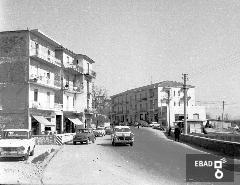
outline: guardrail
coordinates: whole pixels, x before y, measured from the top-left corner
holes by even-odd
[[[197,145],[204,148],[215,151],[223,153],[227,155],[238,157],[240,157],[240,143],[238,142],[225,141],[223,140],[214,139],[203,137],[191,135],[186,135],[182,134],[181,136],[180,134],[180,141],[181,141],[192,144]],[[174,133],[172,132],[171,131],[171,136],[174,137]]]

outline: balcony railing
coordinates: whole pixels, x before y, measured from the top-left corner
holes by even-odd
[[[44,60],[44,61],[55,65],[61,67],[61,60],[58,59],[51,55],[48,55],[48,54],[41,51],[37,49],[32,49],[31,52],[31,56],[34,57],[41,59],[39,60]]]
[[[46,101],[40,101],[42,102],[38,101],[40,102],[36,101],[31,101],[30,106],[30,108],[38,109],[45,110],[54,110],[55,107],[51,107],[50,104],[50,102]]]
[[[67,69],[73,71],[71,72],[83,73],[83,68],[77,65],[73,64],[66,64],[63,66]]]
[[[77,86],[66,84],[65,85],[63,88],[63,90],[64,90],[75,93],[83,93],[84,91],[84,87],[82,86]]]
[[[90,70],[86,72],[85,75],[93,78],[96,78],[96,72],[92,70]]]
[[[62,87],[61,86],[61,82],[57,80],[51,79],[44,76],[40,76],[32,74],[30,77],[29,81],[35,83],[40,84],[47,87],[58,88]]]
[[[63,109],[63,104],[55,103],[54,104],[54,109],[58,111],[62,111]]]

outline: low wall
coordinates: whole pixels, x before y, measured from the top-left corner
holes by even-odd
[[[222,140],[212,139],[204,137],[197,136],[191,135],[187,135],[181,134],[180,136],[180,140],[184,142],[196,145],[207,149],[223,153],[227,155],[239,157],[240,155],[240,143],[238,142],[224,141]],[[174,137],[174,133],[171,133],[171,136]]]
[[[239,142],[240,144],[240,135],[229,134],[221,133],[214,133],[202,134],[198,134],[195,133],[191,135],[201,136],[199,137],[204,137],[212,139],[222,140],[226,141]]]
[[[73,140],[73,135],[74,137],[75,133],[67,133],[63,134],[47,135],[33,135],[33,136],[35,139],[37,145],[61,145],[65,143]]]
[[[33,136],[35,139],[36,145],[55,145],[55,136],[53,135],[33,135]]]

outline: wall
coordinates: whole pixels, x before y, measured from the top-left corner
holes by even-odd
[[[37,85],[31,84],[29,95],[29,108],[47,109],[52,109],[54,108],[54,104],[55,100],[54,101],[55,95],[55,94],[54,90],[46,88],[40,88],[42,87]],[[38,100],[36,103],[34,100],[34,89],[38,89]],[[50,105],[47,101],[47,92],[50,92]]]
[[[28,93],[28,87],[27,83],[28,79],[28,54],[29,48],[28,31],[19,31],[15,32],[1,32],[0,35],[0,88],[2,109],[0,112],[0,126],[5,125],[5,128],[28,128],[28,118],[26,109],[28,105],[28,102],[26,96]]]

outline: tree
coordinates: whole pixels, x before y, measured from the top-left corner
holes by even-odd
[[[92,93],[93,101],[93,108],[95,111],[95,116],[93,120],[93,121],[96,125],[97,126],[102,124],[105,122],[109,122],[109,117],[111,102],[109,98],[108,99],[107,91],[104,87],[100,87],[95,85],[93,85]]]

